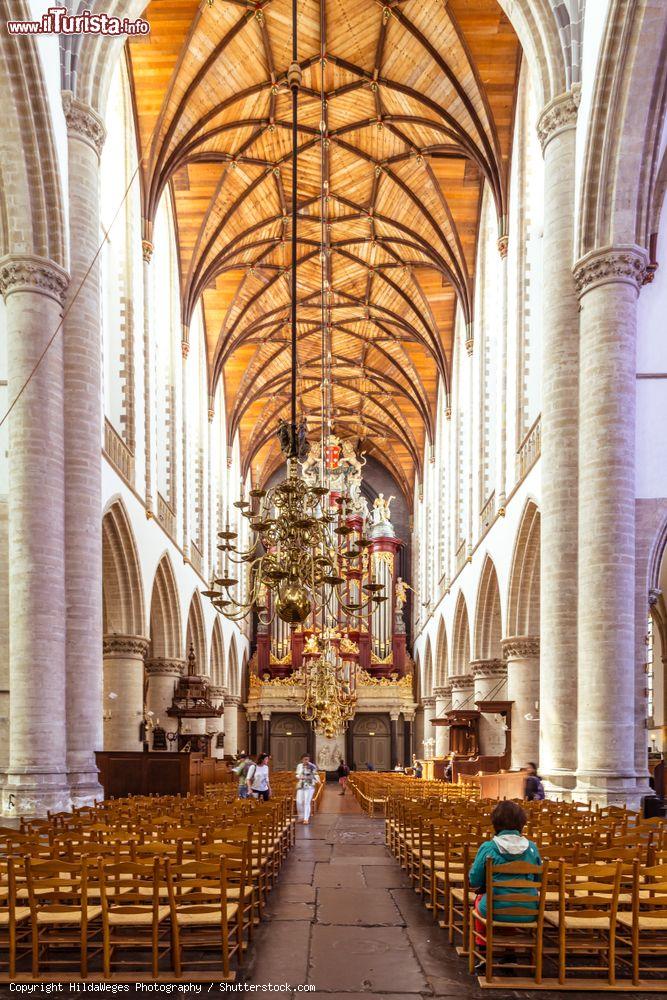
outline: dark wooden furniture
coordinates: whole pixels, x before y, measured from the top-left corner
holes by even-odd
[[[445,726],[449,728],[449,746],[450,752],[466,756],[475,755],[479,752],[479,722],[480,712],[476,710],[451,710],[442,718],[436,718],[431,721],[433,726]]]
[[[223,761],[205,757],[200,753],[110,751],[96,752],[96,760],[106,798],[117,798],[132,795],[160,794],[167,795],[203,794],[205,784],[212,784],[227,780],[228,769]]]

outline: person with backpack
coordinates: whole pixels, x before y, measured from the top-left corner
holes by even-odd
[[[249,793],[252,797],[266,801],[270,798],[271,793],[268,762],[270,758],[267,753],[260,753],[256,763],[251,763],[247,774],[247,785]]]
[[[308,754],[304,754],[296,769],[297,786],[296,799],[298,821],[304,825],[309,825],[312,800],[316,786],[320,780],[316,766],[311,762]]]
[[[238,777],[238,797],[244,799],[248,797],[247,775],[249,770],[252,765],[252,762],[249,756],[245,751],[241,751],[239,755],[239,759],[236,765],[232,768],[232,772]]]

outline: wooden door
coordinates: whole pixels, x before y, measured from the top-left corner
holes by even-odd
[[[272,769],[276,771],[294,771],[301,758],[308,750],[308,730],[307,725],[298,715],[271,716],[271,730],[270,749],[272,761]]]
[[[391,769],[391,749],[389,719],[384,715],[366,715],[360,714],[355,717],[353,724],[353,752],[354,764],[357,770],[364,770],[367,763],[371,764],[376,771],[387,771]]]

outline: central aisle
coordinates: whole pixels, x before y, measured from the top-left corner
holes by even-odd
[[[282,870],[266,910],[267,921],[259,929],[245,971],[245,981],[254,984],[314,984],[318,992],[307,996],[344,994],[347,1000],[381,994],[385,1000],[407,996],[479,997],[483,994],[449,945],[445,933],[434,924],[384,844],[384,820],[367,818],[349,792],[341,797],[336,784],[326,786],[320,811],[309,827],[297,826],[297,844]]]

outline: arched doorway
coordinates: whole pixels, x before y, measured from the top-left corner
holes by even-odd
[[[294,714],[271,716],[271,753],[273,770],[282,771],[295,769],[301,757],[308,752],[308,724],[298,716]]]
[[[388,715],[383,713],[376,715],[358,714],[352,723],[353,749],[353,757],[355,768],[362,771],[369,762],[376,771],[387,771],[391,769],[390,723]]]

